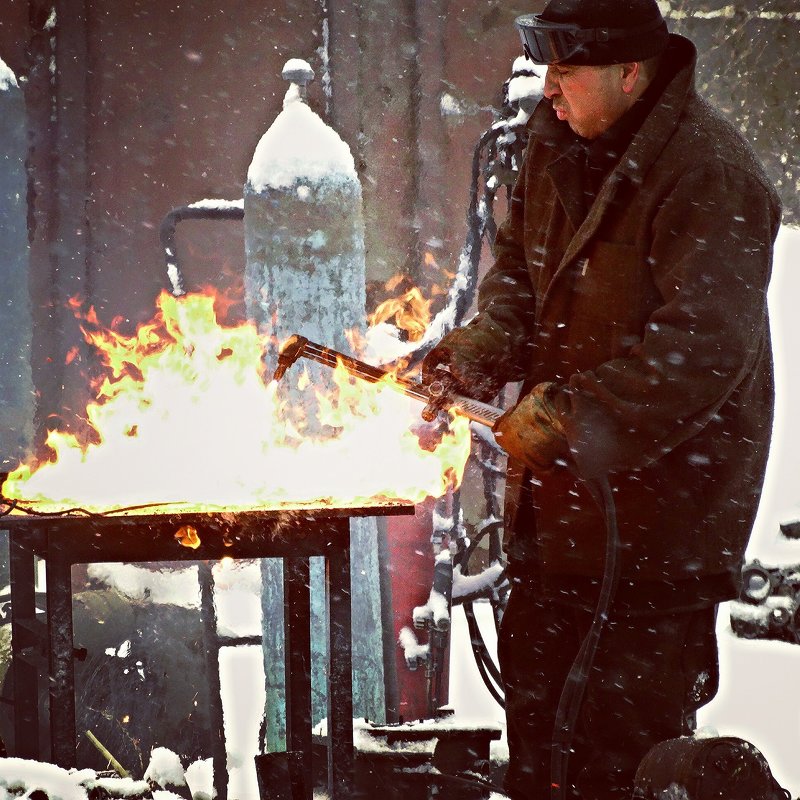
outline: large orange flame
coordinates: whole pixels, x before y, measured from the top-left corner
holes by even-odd
[[[57,513],[74,506],[98,513],[145,505],[137,511],[228,511],[309,506],[363,506],[396,501],[419,502],[428,496],[439,496],[460,480],[470,449],[469,421],[456,417],[433,449],[423,449],[414,427],[421,425],[421,406],[386,385],[353,380],[344,370],[336,370],[336,391],[317,400],[322,420],[305,428],[299,415],[287,413],[287,394],[265,376],[264,354],[267,343],[252,323],[226,326],[217,319],[212,291],[174,297],[165,292],[157,299],[157,314],[131,336],[100,326],[92,311],[84,317],[83,333],[104,364],[104,375],[95,387],[97,400],[86,407],[90,437],[55,430],[48,435],[49,458],[20,465],[3,484],[3,496],[34,507],[37,511]],[[308,381],[299,364],[283,380]],[[312,436],[310,430],[325,431]]]

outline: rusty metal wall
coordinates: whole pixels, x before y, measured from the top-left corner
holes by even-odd
[[[465,236],[471,157],[479,136],[493,121],[492,109],[500,106],[502,82],[507,78],[521,47],[512,23],[516,15],[543,7],[544,2],[471,0],[456,3],[449,0],[428,0],[424,2],[383,0],[331,0],[331,65],[333,77],[332,120],[354,149],[364,190],[368,276],[372,282],[372,296],[380,296],[380,283],[401,271],[422,283],[443,279],[441,274],[430,275],[422,268],[428,253],[442,269],[453,272]]]

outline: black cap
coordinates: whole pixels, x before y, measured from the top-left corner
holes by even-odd
[[[669,36],[668,30],[656,0],[551,0],[538,17],[545,22],[574,25],[585,30],[595,29],[599,34],[594,41],[589,41],[563,63],[592,65],[604,65],[644,60],[661,54],[667,47]],[[603,31],[611,31],[611,36],[603,36]]]

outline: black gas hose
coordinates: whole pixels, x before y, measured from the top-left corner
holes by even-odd
[[[551,800],[566,800],[567,768],[577,720],[587,685],[590,671],[597,652],[601,634],[607,620],[619,580],[619,553],[620,545],[615,504],[608,479],[604,477],[595,481],[586,480],[585,484],[604,515],[607,533],[604,574],[600,592],[592,623],[569,672],[561,693],[553,730],[551,749]]]

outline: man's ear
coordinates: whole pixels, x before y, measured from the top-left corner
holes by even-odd
[[[638,80],[641,73],[641,66],[640,62],[628,62],[619,65],[621,69],[622,84],[621,84],[623,92],[627,94],[631,94],[636,86]]]

